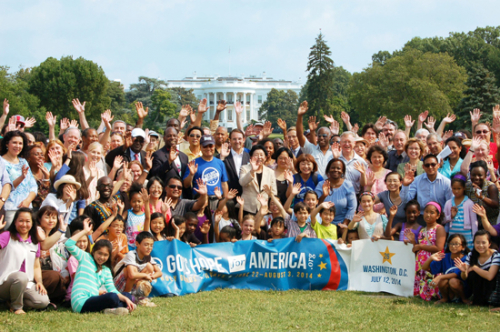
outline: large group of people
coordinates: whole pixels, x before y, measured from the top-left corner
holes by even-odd
[[[330,127],[320,127],[315,116],[304,119],[309,109],[306,100],[300,104],[295,125],[290,127],[280,118],[276,124],[283,134],[282,138],[271,138],[273,123],[260,121],[243,128],[241,102],[235,102],[236,128],[229,131],[218,123],[219,115],[226,107],[226,101],[219,101],[209,127],[202,126],[202,119],[209,108],[206,99],[201,100],[197,110],[183,106],[178,117],[167,120],[163,136],[142,126],[148,111],[139,101],[136,105],[138,120],[135,125],[115,120],[109,110],[103,112],[99,128],[90,128],[85,115],[85,103],[75,99],[73,105],[79,116],[78,120],[62,119],[56,136],[56,116],[47,112],[48,134],[30,130],[36,121],[17,115],[9,117],[9,100],[4,101],[0,123],[2,139],[0,145],[0,297],[15,314],[23,314],[25,309],[40,309],[68,305],[76,312],[101,312],[120,315],[133,311],[137,305],[156,306],[149,296],[153,280],[162,277],[162,272],[151,258],[154,241],[181,241],[193,247],[212,243],[260,240],[273,241],[288,237],[300,242],[304,237],[337,240],[340,245],[350,246],[359,239],[403,241],[415,252],[415,272],[414,295],[438,303],[455,302],[500,307],[500,256],[496,250],[500,242],[499,203],[500,105],[493,109],[493,123],[481,122],[481,110],[471,112],[471,128],[444,131],[456,116],[448,114],[435,130],[435,119],[425,111],[418,116],[414,137],[410,136],[415,123],[409,115],[404,118],[405,129],[401,130],[395,122],[382,116],[375,123],[351,124],[349,114],[341,112],[342,125],[331,116],[323,116]]]

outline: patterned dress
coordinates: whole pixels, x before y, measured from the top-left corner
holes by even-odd
[[[422,269],[422,266],[432,254],[430,252],[423,250],[419,250],[416,257],[416,272],[414,286],[414,296],[420,296],[423,300],[429,301],[432,299],[440,299],[438,287],[434,287],[430,284],[434,277],[431,273]],[[438,227],[443,227],[439,225],[428,230],[426,226],[419,231],[418,242],[421,245],[436,245],[436,236]]]
[[[144,230],[145,214],[143,213],[139,215],[134,214],[133,209],[129,209],[127,214],[127,218],[125,228],[125,233],[127,237],[129,252],[136,249],[135,241],[138,234]]]

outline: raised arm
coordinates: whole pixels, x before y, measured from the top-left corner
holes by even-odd
[[[234,107],[236,115],[236,120],[237,128],[243,132],[244,132],[243,126],[244,110],[245,106],[242,107],[240,102],[238,100],[236,103],[235,101]]]
[[[107,230],[109,226],[115,219],[118,214],[118,203],[114,203],[112,207],[112,212],[111,216],[106,219],[92,234],[92,239],[94,242]]]
[[[455,121],[456,120],[456,116],[453,114],[448,113],[446,117],[443,118],[437,130],[436,129],[436,134],[440,136],[441,137],[443,137],[444,133],[444,130],[447,124],[449,124]]]
[[[308,109],[308,105],[307,101],[303,101],[300,106],[298,110],[298,112],[296,124],[296,132],[299,143],[301,147],[304,147],[306,141],[306,137],[304,136],[303,119],[304,114],[306,113]]]
[[[316,217],[320,210],[325,209],[329,209],[335,205],[333,202],[324,202],[322,203],[314,209],[312,211],[310,216],[311,222],[311,226],[313,226],[314,227],[316,223],[317,222]]]
[[[40,246],[42,250],[48,250],[54,246],[60,239],[63,233],[64,234],[65,233],[67,228],[67,224],[64,222],[64,218],[62,216],[58,216],[59,220],[59,226],[58,231],[55,232],[44,240],[42,241]]]
[[[405,133],[407,138],[411,137],[410,136],[411,129],[414,124],[415,120],[412,121],[412,117],[410,115],[406,115],[404,118],[405,128]]]
[[[145,117],[147,116],[149,112],[149,108],[147,107],[144,109],[142,102],[137,102],[135,105],[138,118],[135,128],[142,128]]]
[[[315,145],[317,144],[317,139],[316,132],[318,128],[319,124],[319,122],[316,122],[316,116],[310,116],[309,119],[308,124],[310,132],[311,138],[310,142]]]
[[[202,118],[203,118],[203,114],[208,111],[207,100],[206,98],[205,98],[201,100],[198,106],[198,113],[196,117],[196,119],[193,125],[194,126],[201,126]]]
[[[100,137],[99,143],[104,147],[109,142],[110,138],[111,131],[112,129],[111,122],[115,116],[111,116],[111,112],[108,108],[108,110],[101,114],[102,123],[103,123],[105,127],[105,131],[101,138]]]
[[[4,128],[3,127],[5,123],[10,110],[10,108],[9,101],[6,99],[4,99],[3,106],[3,112],[1,116],[0,117],[0,128]]]
[[[427,110],[419,114],[418,118],[417,129],[417,130],[421,129],[423,124],[426,121],[429,111]]]
[[[285,212],[287,212],[290,216],[293,212],[292,208],[291,210],[291,205],[295,197],[299,194],[301,189],[301,184],[299,183],[297,183],[292,186],[289,183],[289,188],[291,188],[291,191],[289,195],[288,193],[288,197],[285,203],[284,208]]]
[[[468,151],[461,165],[460,172],[460,173],[466,177],[468,177],[469,171],[469,167],[472,161],[475,151],[480,145],[482,140],[478,137],[474,137],[472,140],[471,146]]]
[[[52,113],[51,112],[47,112],[46,115],[46,119],[49,126],[49,141],[54,140],[56,139],[55,130],[56,119],[57,117],[52,115]]]
[[[89,128],[88,122],[87,122],[85,114],[85,106],[86,102],[82,103],[81,104],[78,98],[77,99],[73,99],[72,102],[73,106],[77,112],[79,116],[79,120],[82,130]]]

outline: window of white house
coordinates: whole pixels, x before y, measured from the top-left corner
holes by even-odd
[[[262,103],[262,95],[258,95],[258,103]]]
[[[246,120],[249,121],[250,121],[250,110],[247,110],[246,115]]]
[[[228,119],[226,120],[230,121],[233,121],[233,112],[232,110],[228,110],[227,115],[228,115]]]

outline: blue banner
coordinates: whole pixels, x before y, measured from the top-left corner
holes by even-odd
[[[311,290],[348,290],[348,270],[346,264],[331,242],[325,240],[304,238],[299,244],[293,237],[270,242],[258,240],[254,241],[239,241],[235,243],[222,243],[203,245],[192,248],[188,245],[179,241],[156,241],[152,253],[152,258],[159,266],[163,273],[162,277],[153,282],[153,289],[150,296],[157,296],[170,293],[178,295],[182,295],[221,288],[264,290],[288,290],[292,289]]]

